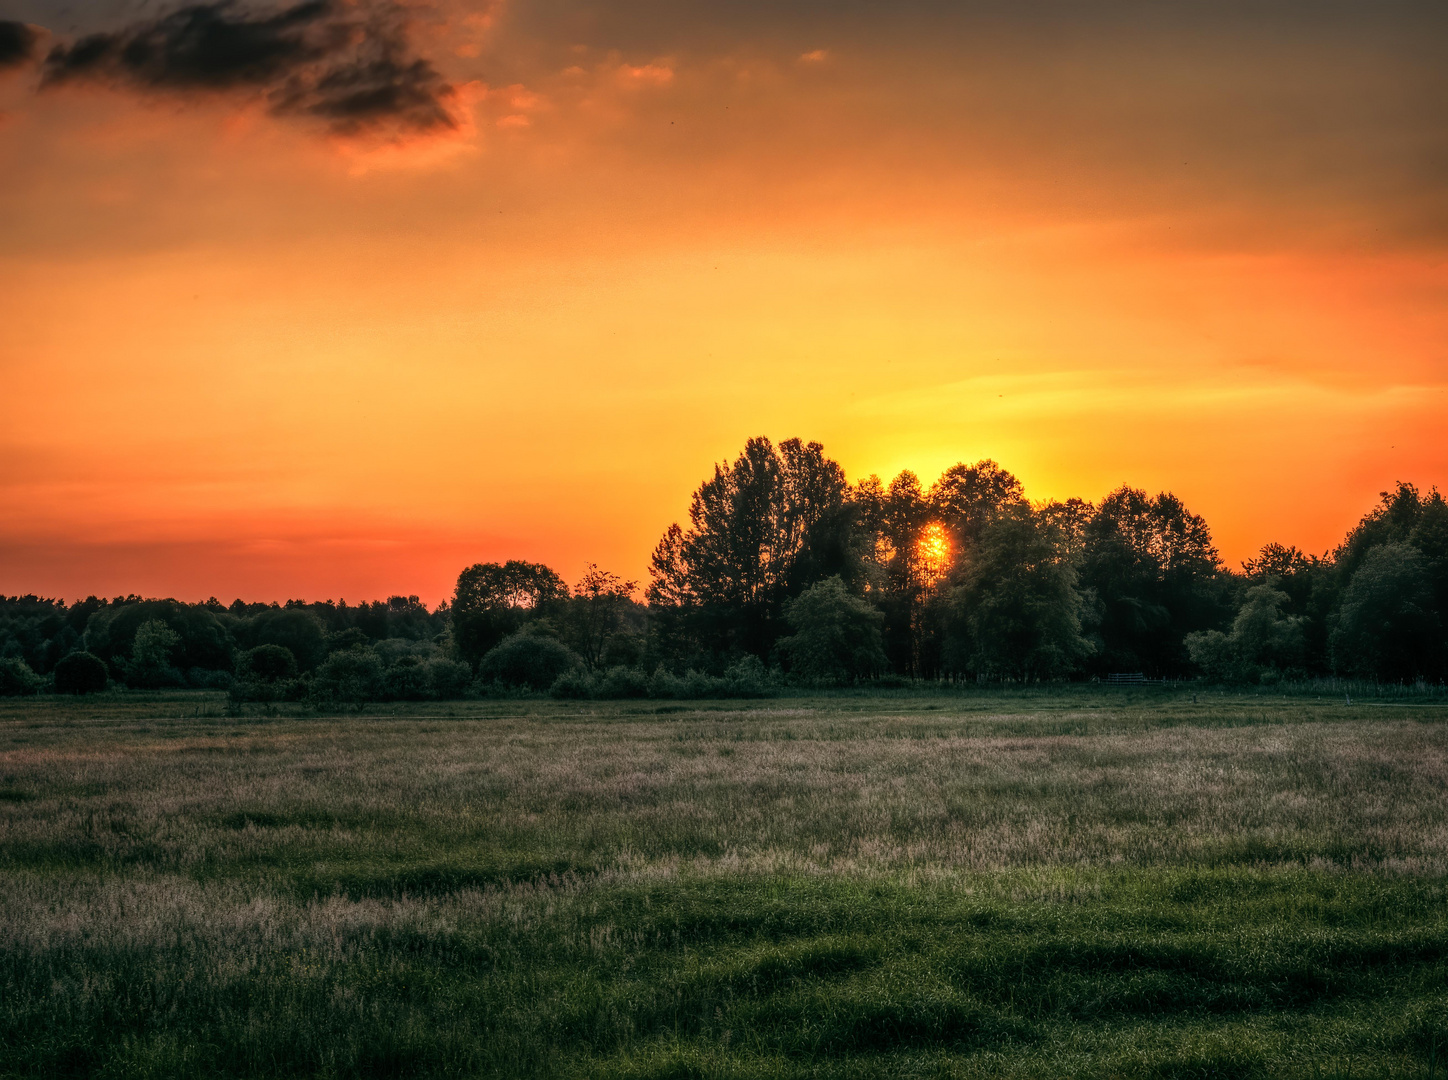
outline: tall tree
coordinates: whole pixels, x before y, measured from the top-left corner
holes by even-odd
[[[634,607],[633,596],[638,587],[637,582],[625,580],[590,563],[583,576],[574,588],[566,622],[565,640],[582,658],[590,670],[599,670],[613,651],[610,647],[620,635],[628,632],[627,617]]]
[[[1082,633],[1082,598],[1077,587],[1077,575],[1059,527],[1024,503],[1014,503],[982,523],[947,602],[955,631],[948,637],[947,659],[954,668],[975,674],[1024,680],[1051,679],[1068,675],[1092,648]]]
[[[1084,533],[1081,584],[1093,591],[1096,601],[1097,669],[1108,671],[1142,670],[1155,675],[1176,675],[1191,669],[1183,639],[1189,632],[1220,628],[1233,614],[1231,581],[1223,574],[1207,523],[1169,492],[1150,497],[1140,490],[1124,487],[1105,497]]]
[[[1373,546],[1365,552],[1343,593],[1341,604],[1335,615],[1330,641],[1335,668],[1348,674],[1394,681],[1426,677],[1441,678],[1448,663],[1444,654],[1439,616],[1434,601],[1427,558],[1409,543],[1391,542]]]
[[[713,476],[695,491],[690,505],[690,528],[672,525],[653,552],[649,603],[663,610],[659,628],[673,639],[673,648],[711,657],[716,666],[728,655],[743,652],[765,657],[782,629],[780,604],[830,569],[831,559],[821,557],[822,537],[846,526],[844,470],[825,456],[819,444],[790,439],[775,448],[767,438],[751,438],[735,462],[716,465]]]
[[[531,617],[545,612],[554,604],[569,597],[568,587],[557,573],[546,565],[511,559],[505,563],[481,563],[468,567],[460,573],[450,608],[455,643],[463,659],[474,665],[489,651]]]
[[[948,529],[952,548],[960,558],[969,550],[987,524],[1004,511],[1027,505],[1022,484],[1016,477],[992,460],[986,459],[969,466],[959,463],[948,468],[930,489],[929,502],[938,521]]]

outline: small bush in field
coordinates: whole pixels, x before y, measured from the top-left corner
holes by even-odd
[[[454,700],[464,697],[472,679],[472,673],[468,665],[458,661],[442,658],[437,658],[422,662],[420,666],[428,682],[431,697],[438,700]]]
[[[241,653],[238,659],[238,676],[268,682],[297,677],[298,665],[290,649],[284,646],[272,644],[264,644]]]
[[[82,694],[101,691],[107,687],[108,673],[105,663],[98,657],[88,652],[75,652],[61,659],[54,670],[55,689],[59,693]]]
[[[381,660],[371,648],[355,646],[346,650],[332,653],[319,665],[311,681],[309,696],[314,703],[321,705],[344,704],[358,704],[378,700],[383,690],[384,669]]]
[[[523,687],[540,691],[548,690],[565,672],[581,666],[582,660],[558,639],[524,631],[511,635],[484,656],[479,668],[479,679],[485,683],[495,681],[511,687]]]
[[[586,699],[594,696],[597,690],[594,678],[582,669],[573,669],[562,674],[554,682],[549,690],[550,696],[559,699]]]
[[[641,698],[648,696],[650,680],[640,669],[621,666],[615,666],[608,671],[599,685],[598,696],[612,699]]]
[[[23,659],[16,657],[0,658],[0,696],[21,696],[37,693],[44,686],[44,679],[33,672]]]
[[[648,689],[648,697],[658,699],[670,699],[683,697],[683,683],[679,678],[665,668],[661,666],[654,673],[649,682]]]

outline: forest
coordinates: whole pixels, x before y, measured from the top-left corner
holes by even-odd
[[[652,553],[648,583],[633,582],[593,565],[572,587],[547,565],[518,560],[463,568],[451,599],[430,610],[415,594],[371,602],[193,603],[133,595],[66,602],[32,595],[0,597],[0,694],[178,688],[228,689],[233,702],[310,701],[318,706],[546,693],[562,698],[687,698],[764,696],[790,687],[1089,680],[1138,673],[1148,679],[1263,685],[1331,676],[1385,683],[1442,683],[1448,674],[1448,506],[1439,492],[1399,482],[1331,551],[1318,555],[1273,542],[1236,569],[1223,565],[1206,521],[1168,491],[1154,495],[1124,486],[1095,503],[1078,499],[1032,503],[1018,478],[991,460],[952,466],[927,488],[908,470],[886,483],[873,475],[853,484],[817,442],[755,438],[694,491],[686,525],[670,525]]]

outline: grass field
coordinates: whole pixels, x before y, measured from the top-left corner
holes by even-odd
[[[1448,1018],[1448,704],[1252,696],[1085,690],[1069,693],[807,698],[719,704],[486,702],[375,709],[349,716],[227,716],[222,696],[6,701],[0,712],[0,1076],[141,1076],[1114,1077],[1429,1077]]]

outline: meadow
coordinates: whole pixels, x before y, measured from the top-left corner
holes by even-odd
[[[0,1076],[633,1077],[1425,1077],[1437,1074],[1448,1018],[1448,706],[1442,700],[1079,688],[1060,691],[810,697],[719,703],[488,701],[374,707],[341,716],[270,707],[232,716],[222,695],[191,693],[0,701]]]

